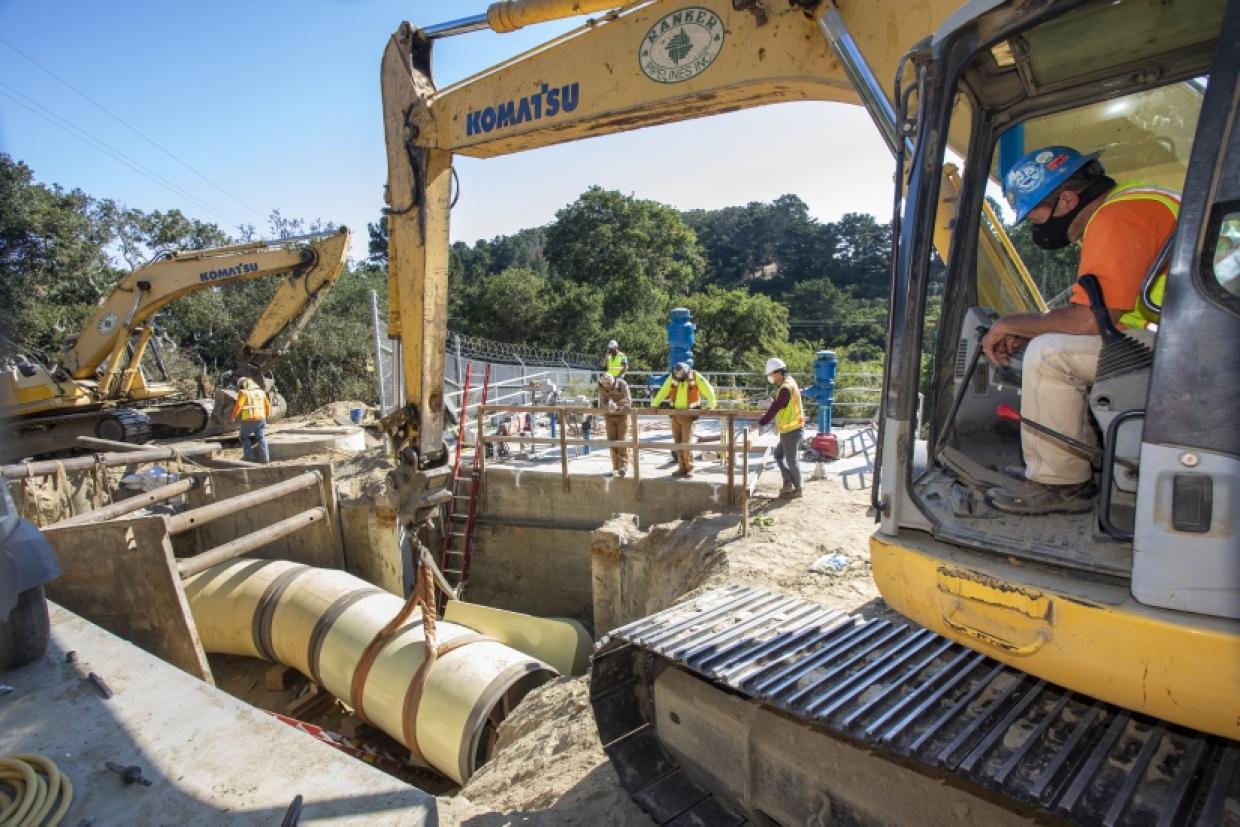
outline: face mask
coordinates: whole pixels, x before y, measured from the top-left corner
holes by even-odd
[[[1075,218],[1091,203],[1116,185],[1114,180],[1106,176],[1100,176],[1092,181],[1079,193],[1077,206],[1064,215],[1052,217],[1040,224],[1033,224],[1031,230],[1032,241],[1041,248],[1051,250],[1064,248],[1070,244],[1069,228]]]
[[[775,379],[774,374],[768,374],[766,378],[767,378],[768,383],[773,384],[775,384]]]

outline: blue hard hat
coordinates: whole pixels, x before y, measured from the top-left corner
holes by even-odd
[[[1031,211],[1046,199],[1075,173],[1099,157],[1099,153],[1083,154],[1068,146],[1049,146],[1031,151],[1010,168],[1004,177],[1003,184],[1004,194],[1009,204],[1016,212],[1016,223],[1023,221]]]

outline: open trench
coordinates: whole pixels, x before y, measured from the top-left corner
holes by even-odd
[[[841,499],[854,526],[838,539],[848,552],[851,576],[806,575],[809,563],[832,548],[808,538],[818,535],[812,508],[802,506],[756,523],[747,540],[739,537],[739,516],[729,505],[722,477],[707,475],[681,482],[653,472],[641,481],[606,477],[592,469],[571,475],[566,491],[560,475],[536,468],[500,464],[487,469],[474,537],[467,601],[540,617],[571,618],[595,634],[669,606],[685,595],[730,576],[812,594],[838,585],[853,603],[876,603],[874,591],[855,585],[866,578],[863,537],[869,531],[859,496]],[[513,685],[487,725],[483,739],[469,742],[476,764],[455,774],[409,766],[407,745],[355,713],[345,688],[294,657],[273,665],[272,649],[254,651],[248,640],[204,655],[198,669],[230,694],[289,721],[305,721],[350,754],[440,797],[442,823],[470,823],[479,813],[516,810],[539,814],[540,823],[641,824],[645,818],[620,787],[599,746],[588,699],[588,678],[565,676],[538,687],[550,674]],[[374,450],[344,458],[320,470],[328,479],[316,490],[333,515],[320,526],[282,538],[247,555],[347,572],[389,599],[379,614],[392,613],[413,581],[414,571],[399,551],[395,513],[386,492],[386,458]],[[267,507],[238,513],[169,540],[171,556],[184,559],[248,533],[278,516]],[[305,466],[274,466],[258,471],[212,473],[212,498],[226,498],[237,477],[264,484],[305,473]],[[127,637],[164,656],[168,642],[135,621]],[[55,523],[49,499],[78,511],[61,492],[43,497],[41,523]],[[97,527],[85,532],[92,549],[107,541]],[[300,513],[309,502],[285,502],[284,511]],[[79,597],[61,601],[73,610],[90,605]],[[836,484],[812,483],[830,498]],[[82,487],[108,484],[94,475]],[[335,601],[351,590],[338,585]],[[303,646],[285,641],[285,650]]]

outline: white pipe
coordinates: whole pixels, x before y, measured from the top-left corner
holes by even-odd
[[[361,656],[373,638],[400,610],[404,601],[342,571],[314,568],[289,562],[240,559],[223,563],[185,581],[185,589],[205,651],[259,657],[292,666],[353,708],[351,689]],[[462,785],[488,757],[492,738],[483,736],[530,690],[558,675],[550,666],[491,639],[466,644],[440,655],[428,672],[419,701],[414,704],[413,679],[426,656],[421,618],[416,611],[407,625],[381,649],[364,681],[362,704],[367,720],[422,756],[428,765]],[[472,629],[440,620],[436,627],[439,644],[475,634]]]

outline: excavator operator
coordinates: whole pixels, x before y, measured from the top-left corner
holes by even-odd
[[[1078,275],[1093,274],[1098,279],[1106,306],[1113,319],[1127,328],[1126,334],[1152,346],[1153,333],[1143,329],[1157,317],[1138,300],[1142,282],[1177,224],[1180,194],[1138,181],[1119,183],[1107,176],[1097,154],[1084,154],[1065,146],[1047,146],[1026,155],[1004,175],[1004,193],[1016,213],[1016,221],[1031,221],[1033,242],[1046,249],[1057,249],[1081,241]],[[1102,340],[1084,290],[1078,283],[1068,306],[1041,313],[1014,314],[997,319],[981,342],[987,357],[995,364],[1009,365],[1014,354],[1024,347],[1022,370],[1022,416],[1091,446],[1097,440],[1089,419],[1086,394],[1095,377]],[[990,489],[985,497],[998,510],[1014,514],[1081,513],[1091,510],[1095,493],[1090,460],[1031,428],[1021,428],[1025,480]],[[1159,297],[1161,284],[1157,282],[1153,295]]]
[[[241,417],[240,438],[243,450],[244,459],[264,463],[269,462],[269,452],[266,437],[266,422],[271,413],[271,404],[266,392],[252,379],[245,377],[240,380],[237,400],[229,418],[235,420],[239,413]]]

